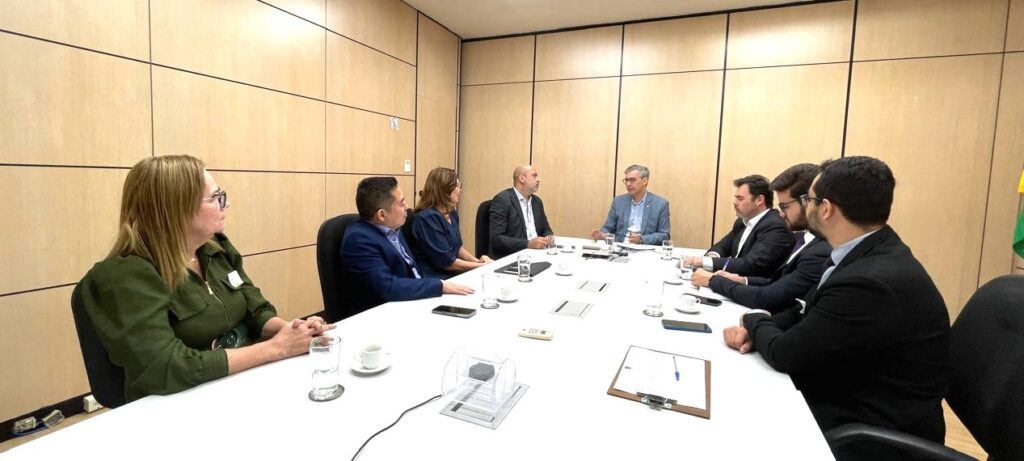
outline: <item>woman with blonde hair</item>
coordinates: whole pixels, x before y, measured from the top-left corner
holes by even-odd
[[[181,155],[151,157],[138,162],[128,174],[124,184],[118,235],[110,254],[88,272],[75,290],[112,362],[125,370],[125,398],[129,402],[151,394],[170,394],[265,363],[304,353],[312,338],[333,327],[318,317],[288,322],[277,316],[275,307],[262,296],[242,268],[242,257],[223,233],[228,203],[227,196],[198,158]]]
[[[453,275],[479,267],[492,260],[485,255],[478,259],[463,247],[457,209],[460,199],[462,186],[454,170],[442,167],[432,169],[427,177],[416,208],[416,217],[412,225],[412,232],[415,241],[411,244],[417,265],[424,272],[424,276],[446,279]]]

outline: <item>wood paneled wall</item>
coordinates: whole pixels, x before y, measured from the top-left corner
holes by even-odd
[[[323,309],[315,261],[315,234],[326,217],[355,211],[354,192],[358,180],[370,175],[396,175],[408,197],[433,166],[455,166],[460,38],[399,0],[128,0],[103,3],[74,1],[0,1],[0,185],[6,222],[0,229],[4,267],[0,272],[0,317],[11,331],[0,336],[1,421],[89,392],[68,302],[74,284],[109,250],[116,229],[122,184],[128,169],[142,157],[185,152],[203,159],[231,198],[227,233],[245,257],[246,269],[284,318],[305,316]]]
[[[541,191],[556,235],[584,236],[601,224],[614,193],[622,193],[622,169],[634,162],[652,167],[651,191],[670,199],[674,240],[678,246],[706,247],[726,232],[735,218],[731,203],[732,179],[757,172],[771,178],[795,162],[816,162],[845,155],[871,155],[887,161],[898,180],[891,222],[937,282],[953,318],[979,284],[1012,271],[1015,263],[1010,244],[1020,199],[1015,187],[1024,163],[1024,0],[849,0],[464,42],[459,172],[466,188],[462,210],[464,242],[472,246],[476,205],[510,185],[510,173],[515,164],[532,162],[541,168]]]

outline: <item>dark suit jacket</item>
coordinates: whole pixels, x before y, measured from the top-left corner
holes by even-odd
[[[794,299],[805,295],[820,279],[832,249],[826,240],[816,238],[805,245],[796,256],[773,273],[771,278],[747,276],[747,286],[720,276],[712,276],[708,286],[715,292],[721,294],[746,307],[778,312],[792,305]]]
[[[713,258],[713,271],[722,270],[727,259],[729,260],[727,271],[738,275],[770,277],[787,259],[795,243],[792,233],[776,211],[770,209],[754,227],[745,242],[741,252],[738,247],[746,226],[740,218],[736,220],[731,231],[707,251],[717,252],[723,258]],[[734,257],[738,252],[741,257]]]
[[[491,255],[494,259],[500,258],[527,248],[528,242],[525,227],[525,220],[515,190],[510,188],[495,195],[491,203],[489,222],[490,245]],[[534,222],[538,236],[546,236],[554,234],[545,215],[543,203],[538,195],[533,195],[532,202],[532,207]]]
[[[442,281],[436,278],[415,278],[412,270],[414,266],[409,265],[381,231],[363,219],[359,219],[348,226],[342,241],[341,254],[344,267],[352,275],[352,303],[354,308],[362,310],[392,301],[401,301],[440,296],[442,292]],[[399,240],[406,250],[407,254],[412,255],[404,236],[399,232]]]
[[[900,430],[942,443],[945,429],[940,402],[947,390],[947,368],[949,319],[943,299],[926,271],[892,229],[885,226],[854,247],[819,288],[813,287],[805,298],[807,305],[803,314],[798,306],[770,318],[763,314],[749,314],[743,319],[756,349],[773,368],[790,375],[796,387],[802,392],[822,431],[850,422],[860,422]]]

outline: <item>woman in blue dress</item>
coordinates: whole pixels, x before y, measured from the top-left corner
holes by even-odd
[[[412,232],[415,242],[410,242],[417,265],[425,277],[438,277],[445,279],[457,274],[479,267],[491,261],[486,255],[479,260],[464,248],[459,227],[459,217],[456,209],[459,203],[462,185],[453,169],[439,167],[432,170],[428,175],[415,210],[416,214],[412,224]]]

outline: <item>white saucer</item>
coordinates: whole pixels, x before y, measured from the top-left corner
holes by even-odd
[[[563,253],[573,253],[573,248],[567,247],[563,247],[560,251]]]
[[[692,314],[699,314],[701,311],[699,307],[695,307],[691,310],[692,309],[686,309],[678,307],[676,307],[675,310],[681,313],[694,315]]]
[[[498,302],[505,303],[512,303],[517,301],[519,299],[515,297],[511,298],[504,299],[502,298],[497,298]]]
[[[556,271],[556,275],[563,276],[571,276],[572,274],[572,272],[560,272]]]
[[[666,284],[673,285],[681,285],[683,284],[683,280],[679,278],[675,277],[672,277],[664,279],[664,283]]]
[[[391,354],[386,352],[383,356],[378,367],[373,369],[368,369],[364,368],[362,363],[358,354],[354,355],[350,363],[350,367],[354,372],[362,374],[375,374],[385,370],[391,366],[392,362]]]

